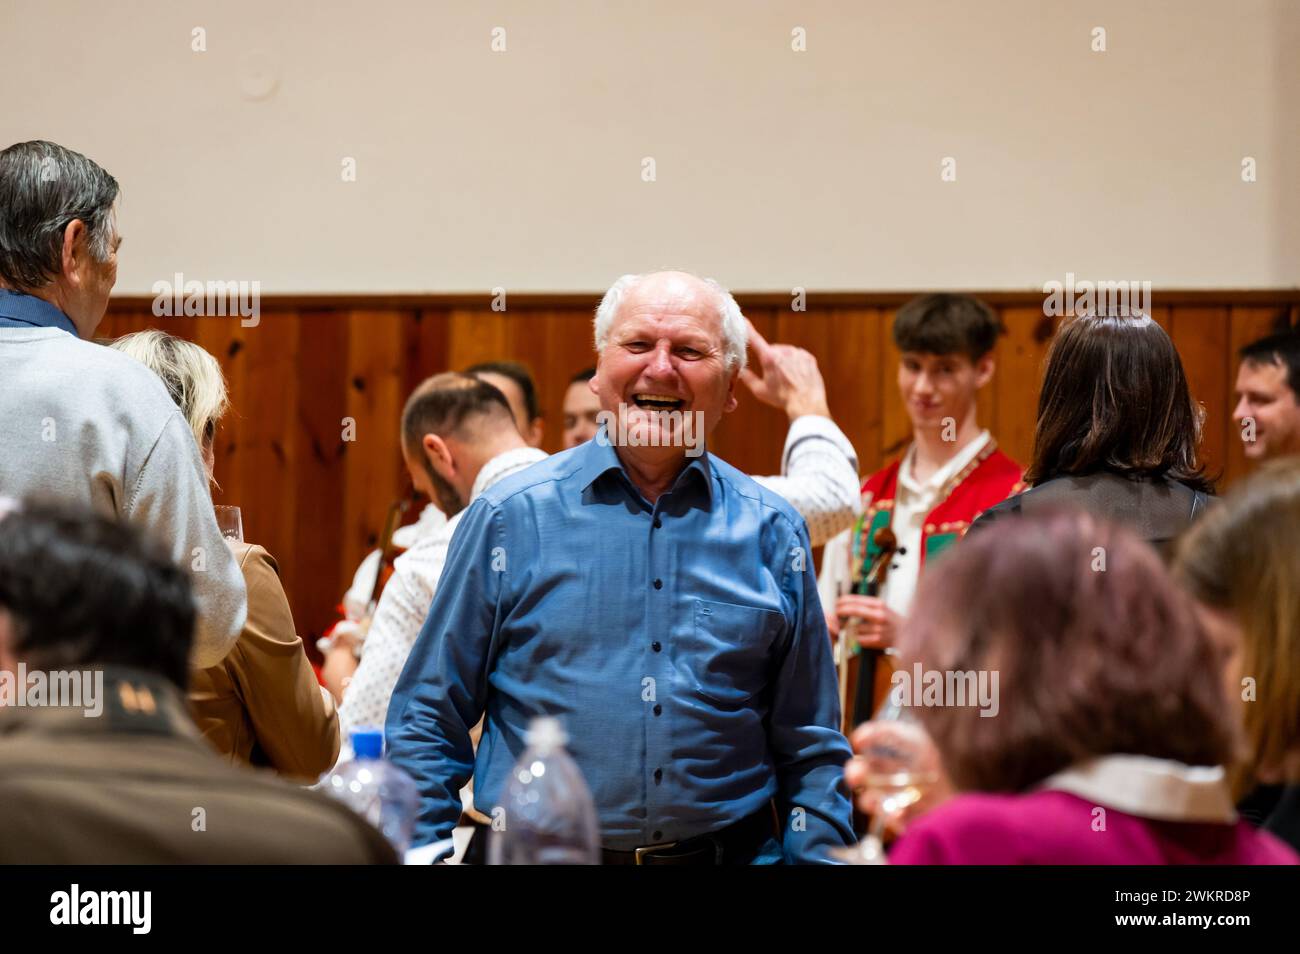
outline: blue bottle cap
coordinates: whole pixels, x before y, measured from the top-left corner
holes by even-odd
[[[354,730],[351,735],[352,748],[355,759],[381,759],[383,751],[383,731],[371,728]]]

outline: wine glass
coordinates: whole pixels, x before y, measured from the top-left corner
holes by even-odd
[[[927,789],[938,781],[937,773],[926,762],[925,756],[931,744],[924,730],[915,722],[907,708],[900,705],[892,692],[867,726],[870,730],[870,738],[863,752],[856,756],[866,767],[866,791],[872,794],[877,807],[867,834],[857,845],[836,849],[830,853],[835,860],[854,865],[885,863],[883,837],[889,823],[923,798]]]
[[[236,506],[218,505],[214,507],[217,523],[223,537],[229,541],[238,542],[243,542],[243,530],[241,509]]]

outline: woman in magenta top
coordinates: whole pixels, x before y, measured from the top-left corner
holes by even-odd
[[[997,673],[995,705],[929,704],[910,708],[935,743],[950,797],[911,821],[890,849],[893,864],[1294,864],[1300,861],[1288,846],[1237,818],[1223,768],[1234,757],[1239,735],[1222,679],[1223,652],[1204,632],[1188,598],[1175,588],[1156,553],[1129,532],[1078,512],[1060,511],[991,527],[945,555],[927,576],[902,636],[900,674],[931,671]]]

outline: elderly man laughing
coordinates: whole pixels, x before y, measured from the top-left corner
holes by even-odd
[[[803,521],[785,501],[716,457],[688,446],[685,419],[697,422],[705,438],[735,405],[734,386],[745,361],[746,328],[734,298],[714,283],[670,272],[621,278],[604,297],[594,323],[599,362],[593,388],[620,427],[602,429],[597,439],[543,461],[489,489],[470,506],[453,540],[442,583],[393,696],[386,725],[391,759],[413,775],[422,793],[416,843],[448,838],[462,810],[458,792],[472,775],[481,812],[497,804],[533,716],[558,716],[597,805],[604,863],[728,864],[823,861],[829,849],[854,839],[840,770],[852,753],[840,732],[835,678]],[[469,732],[482,715],[485,730],[475,759]]]

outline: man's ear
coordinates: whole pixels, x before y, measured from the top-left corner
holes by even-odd
[[[74,286],[79,286],[81,282],[80,266],[84,257],[89,254],[85,243],[88,233],[84,221],[75,218],[64,230],[61,261],[62,276]]]
[[[587,381],[588,390],[594,395],[599,396],[600,378],[600,371],[597,369],[597,373]]]
[[[447,443],[442,437],[436,434],[430,433],[425,435],[422,441],[422,449],[428,462],[439,475],[445,479],[449,478],[456,470],[455,460]]]
[[[738,405],[738,400],[735,394],[735,388],[739,375],[740,369],[738,365],[730,374],[728,382],[727,398],[723,408],[723,413],[729,413],[735,410]]]
[[[989,352],[976,361],[975,368],[976,374],[975,383],[977,388],[981,388],[990,381],[994,374],[996,364],[993,352]]]

